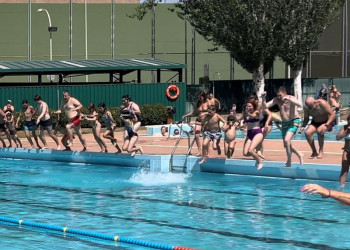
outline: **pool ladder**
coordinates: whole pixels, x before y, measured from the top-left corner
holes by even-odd
[[[176,125],[180,129],[179,134],[179,136],[171,153],[169,165],[169,170],[170,172],[181,173],[181,172],[186,173],[187,171],[187,159],[191,152],[191,150],[195,141],[194,137],[191,143],[190,132],[186,131],[183,129],[183,125],[188,123],[180,122],[175,122],[171,124],[170,123],[169,131],[168,140],[170,136],[171,127],[172,125]],[[184,163],[181,165],[174,165],[174,155],[180,142],[182,138],[187,138],[188,144],[188,148],[185,157]]]

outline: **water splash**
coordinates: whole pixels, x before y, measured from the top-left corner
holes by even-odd
[[[129,182],[145,186],[157,186],[173,184],[179,184],[186,183],[187,181],[191,176],[191,174],[179,173],[176,174],[174,173],[150,172],[144,169],[140,169],[130,177]]]

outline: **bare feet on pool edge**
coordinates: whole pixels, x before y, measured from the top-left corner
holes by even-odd
[[[205,161],[203,158],[199,163],[199,164],[203,164]]]
[[[320,151],[317,157],[317,159],[322,159],[323,157],[323,151]]]
[[[300,165],[303,165],[304,164],[304,160],[303,159],[304,155],[302,154],[301,153],[299,159]]]
[[[133,151],[130,156],[133,157],[135,156],[136,152],[137,151]]]
[[[309,159],[313,159],[318,156],[318,154],[314,152],[315,153],[312,153],[309,157]]]
[[[291,162],[286,162],[284,166],[285,167],[291,167]]]
[[[142,156],[143,154],[143,150],[141,146],[138,151]]]
[[[257,170],[259,170],[263,168],[263,162],[259,162],[261,163],[257,163]]]
[[[83,147],[82,151],[87,151],[87,147]]]
[[[221,155],[221,149],[219,145],[217,148],[218,155]]]

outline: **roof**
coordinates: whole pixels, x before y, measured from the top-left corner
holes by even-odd
[[[151,58],[144,58],[140,59],[118,59],[96,60],[67,60],[45,61],[0,61],[0,77],[8,76],[29,75],[38,75],[40,79],[42,75],[54,74],[61,75],[64,77],[74,74],[101,74],[105,73],[110,74],[118,74],[122,76],[134,71],[151,70],[156,70],[159,72],[163,70],[176,71],[182,76],[182,69],[188,67],[184,64],[180,64]]]

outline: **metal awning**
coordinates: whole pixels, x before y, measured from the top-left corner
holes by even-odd
[[[123,83],[123,76],[132,72],[137,71],[137,82],[141,82],[141,71],[148,71],[153,70],[157,72],[156,82],[161,82],[161,71],[173,71],[177,73],[179,82],[182,82],[182,70],[187,67],[185,64],[181,64],[160,60],[149,58],[143,58],[139,59],[118,59],[96,60],[66,60],[44,61],[0,61],[0,77],[9,76],[38,75],[38,83],[41,83],[43,75],[59,75],[59,82],[61,83],[65,77],[77,75],[104,74],[110,74],[110,83],[115,82]]]

